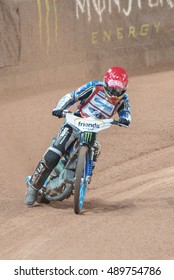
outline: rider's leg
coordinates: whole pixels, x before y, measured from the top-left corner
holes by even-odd
[[[53,145],[48,148],[48,149],[41,160],[38,164],[33,174],[30,179],[27,183],[27,187],[28,187],[26,195],[26,199],[25,201],[27,205],[33,205],[37,198],[38,192],[39,189],[42,188],[43,184],[54,168],[58,163],[61,157],[69,146],[74,140],[74,136],[72,134],[72,129],[69,125],[65,125],[61,130],[59,135],[58,136],[54,141]]]

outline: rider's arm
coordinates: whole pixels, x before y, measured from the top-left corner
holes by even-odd
[[[131,119],[130,104],[129,100],[128,95],[129,94],[125,93],[121,102],[121,105],[118,110],[119,120],[124,123],[125,120],[125,124],[128,125],[131,123]]]
[[[69,107],[75,103],[74,100],[72,93],[67,93],[66,95],[61,98],[57,105],[53,110],[53,112],[59,110],[63,110]]]
[[[66,94],[66,95],[61,98],[57,105],[53,110],[54,111],[59,110],[63,110],[68,108],[78,101],[82,101],[84,99],[88,98],[93,92],[95,88],[95,86],[103,84],[102,83],[102,82],[93,80],[95,81],[93,81],[89,82],[82,86],[76,90]]]

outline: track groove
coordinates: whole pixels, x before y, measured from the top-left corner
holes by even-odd
[[[161,73],[131,78],[129,89],[133,122],[129,129],[113,128],[106,133],[101,133],[99,139],[102,146],[102,152],[100,156],[90,185],[87,191],[83,214],[78,216],[73,213],[73,198],[62,202],[56,202],[49,205],[36,206],[29,209],[24,203],[26,189],[25,182],[25,177],[31,173],[50,143],[52,138],[59,130],[62,120],[57,120],[51,116],[51,111],[61,96],[70,90],[60,91],[56,90],[48,92],[29,92],[25,89],[19,93],[15,92],[0,96],[1,124],[0,167],[0,222],[1,226],[0,235],[0,259],[173,259],[174,245],[174,228],[173,224],[174,216],[174,142],[173,133],[174,129],[173,116],[174,107],[173,82],[174,72]],[[164,90],[164,76],[166,85]]]

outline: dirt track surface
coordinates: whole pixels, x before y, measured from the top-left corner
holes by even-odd
[[[24,200],[26,190],[25,183],[25,177],[32,172],[54,136],[58,131],[62,121],[52,117],[51,112],[61,96],[71,89],[61,91],[29,92],[22,91],[0,95],[1,134],[0,189],[0,259],[174,259],[174,133],[174,125],[173,120],[174,104],[173,83],[174,71],[139,77],[134,77],[130,79],[129,91],[133,121],[131,126],[127,129],[115,127],[100,133],[100,142],[102,146],[102,152],[95,170],[92,182],[87,192],[83,213],[79,216],[73,213],[73,203],[72,199],[61,202],[56,202],[49,205],[37,205],[31,208],[26,207]]]

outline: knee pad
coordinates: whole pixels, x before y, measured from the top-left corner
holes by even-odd
[[[57,153],[56,152],[49,149],[48,149],[45,155],[44,156],[45,163],[48,169],[52,170],[58,163],[60,159],[61,156]]]
[[[72,127],[68,126],[70,125],[65,125],[61,130],[58,136],[53,143],[52,148],[49,148],[53,150],[53,149],[61,155],[63,155],[65,152],[67,148],[72,142],[73,140],[74,142],[74,136],[72,136]]]

